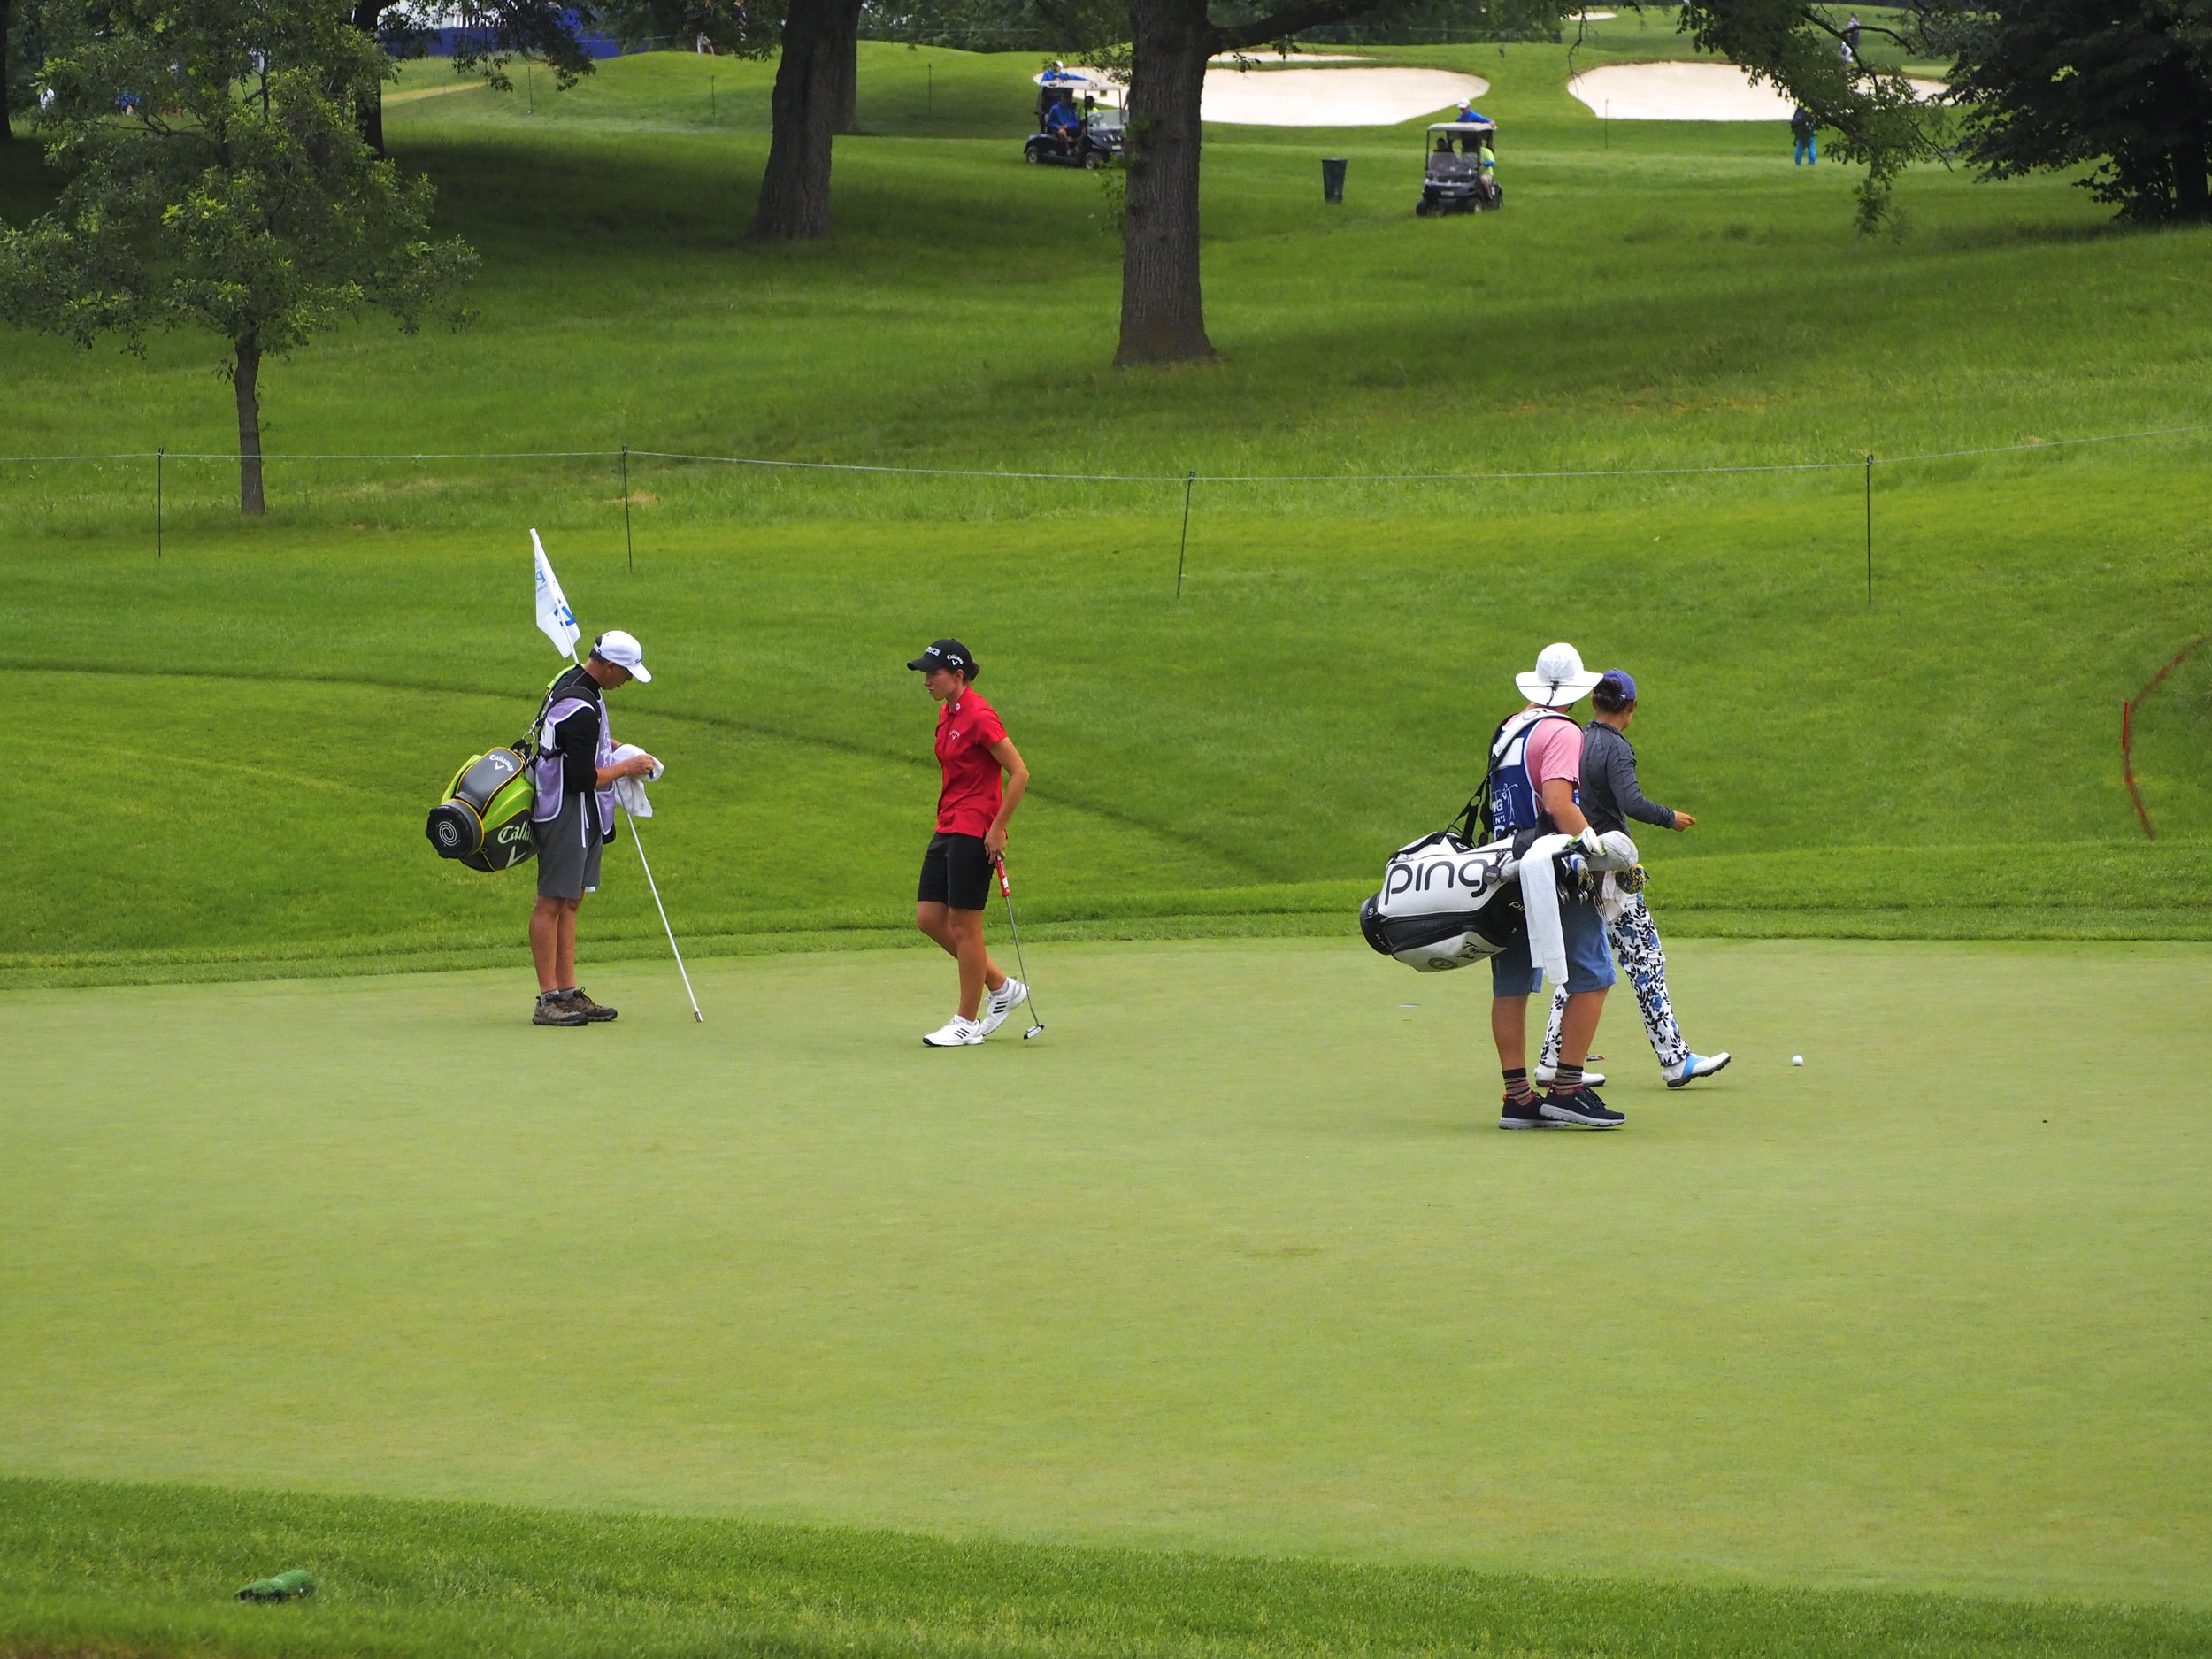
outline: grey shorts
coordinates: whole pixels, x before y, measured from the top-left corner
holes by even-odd
[[[537,895],[542,899],[576,900],[597,888],[601,871],[603,842],[597,814],[588,794],[565,795],[561,810],[556,818],[532,826],[538,849]]]

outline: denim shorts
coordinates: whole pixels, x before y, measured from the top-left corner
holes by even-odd
[[[1605,990],[1616,983],[1616,973],[1608,946],[1602,918],[1588,900],[1562,900],[1560,912],[1569,970],[1565,984],[1570,994]],[[1525,937],[1490,958],[1494,999],[1533,995],[1543,987],[1542,971],[1533,964]]]

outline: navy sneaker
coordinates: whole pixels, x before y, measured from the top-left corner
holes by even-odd
[[[1501,1130],[1548,1130],[1560,1126],[1541,1116],[1538,1102],[1533,1096],[1525,1103],[1517,1103],[1509,1097],[1502,1101],[1498,1125]]]
[[[1624,1115],[1606,1106],[1594,1090],[1586,1086],[1569,1094],[1548,1090],[1539,1102],[1538,1110],[1544,1118],[1561,1128],[1609,1129],[1620,1127],[1625,1121]]]

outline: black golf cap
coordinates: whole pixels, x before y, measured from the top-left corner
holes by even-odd
[[[968,649],[957,640],[944,638],[933,641],[920,656],[908,663],[909,669],[926,672],[941,669],[963,672],[971,682],[979,676],[979,668]]]

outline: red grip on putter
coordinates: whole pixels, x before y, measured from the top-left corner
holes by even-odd
[[[1010,899],[1010,887],[1004,861],[1002,857],[996,862],[996,868],[1002,895]]]

